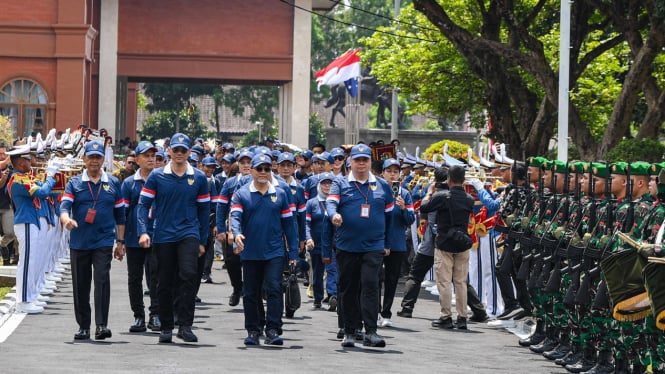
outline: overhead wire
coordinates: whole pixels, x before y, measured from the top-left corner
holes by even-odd
[[[427,39],[425,39],[413,36],[405,35],[401,35],[386,31],[376,29],[336,19],[327,15],[318,13],[289,2],[290,1],[284,0],[279,0],[282,2],[297,9],[304,11],[308,13],[313,14],[331,21],[365,30],[371,31],[375,32],[390,35],[399,38],[404,38],[427,42],[435,43],[438,41]]]

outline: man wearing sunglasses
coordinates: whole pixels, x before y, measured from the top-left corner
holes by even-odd
[[[180,325],[176,336],[186,342],[195,342],[199,339],[191,330],[194,316],[196,287],[200,280],[198,273],[198,257],[204,254],[209,232],[210,196],[207,178],[204,173],[188,164],[187,159],[191,152],[189,136],[177,132],[170,140],[170,152],[171,161],[165,167],[153,171],[148,178],[142,190],[138,208],[139,244],[145,248],[153,244],[157,255],[158,263],[158,285],[159,313],[162,320],[162,327],[159,339],[159,343],[171,343],[174,324],[173,302],[174,294],[178,297],[177,314]],[[152,239],[148,229],[150,212],[155,219],[154,232]]]
[[[283,307],[281,274],[283,269],[284,249],[284,235],[287,239],[290,264],[296,264],[298,254],[298,237],[294,221],[294,214],[290,206],[287,191],[273,185],[271,155],[258,154],[252,158],[252,181],[235,192],[232,198],[230,220],[236,246],[235,253],[240,255],[242,261],[243,277],[243,306],[245,318],[245,327],[249,335],[245,340],[245,345],[258,345],[261,331],[259,308],[264,308],[259,303],[261,289],[265,292],[267,300],[265,345],[282,345],[283,341],[279,333],[282,323],[281,318]]]

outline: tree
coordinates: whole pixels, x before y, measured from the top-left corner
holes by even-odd
[[[407,77],[418,83],[410,89],[418,94],[416,110],[428,109],[440,115],[455,113],[455,103],[461,104],[460,108],[475,112],[482,107],[488,108],[493,127],[491,134],[496,141],[509,143],[512,157],[540,154],[546,149],[554,132],[558,102],[558,44],[559,0],[530,0],[520,1],[494,0],[482,2],[463,0],[440,2],[433,0],[413,0],[414,8],[427,19],[427,23],[407,11],[401,20],[415,22],[415,27],[391,27],[392,32],[425,40],[399,38],[398,46],[383,53],[370,50],[366,58],[375,58],[374,73],[383,81],[397,80],[402,91]],[[664,100],[662,64],[656,65],[663,57],[661,39],[665,39],[663,27],[662,6],[659,0],[639,2],[625,0],[585,0],[573,3],[571,26],[571,94],[569,122],[570,135],[585,160],[599,157],[627,134],[632,119],[639,127],[638,137],[661,126],[664,105],[658,105]],[[397,38],[376,34],[368,44],[374,48],[388,45]],[[643,94],[648,97],[644,119],[634,115]],[[611,115],[605,117],[600,114],[606,107]],[[428,88],[422,88],[420,82],[427,82]],[[387,57],[391,52],[396,58]]]
[[[201,123],[199,110],[193,105],[188,108],[184,109],[179,112],[166,110],[159,111],[152,115],[146,119],[142,128],[138,131],[139,139],[150,140],[171,137],[174,133],[181,132],[178,128],[178,124],[184,124],[183,129],[192,139],[197,137],[208,138],[213,137],[215,134],[206,130],[206,127]]]

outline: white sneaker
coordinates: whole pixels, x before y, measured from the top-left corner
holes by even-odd
[[[44,311],[43,307],[34,305],[35,304],[29,303],[18,303],[16,307],[16,311],[19,313],[34,314],[41,313]]]
[[[500,320],[496,319],[498,320],[494,320],[487,323],[487,326],[491,328],[510,328],[515,327],[515,321],[513,320]]]
[[[63,273],[67,270],[65,268],[59,265],[55,265],[54,270],[54,272],[59,273]]]
[[[50,298],[49,296],[42,295],[40,294],[37,299],[39,301],[47,302],[51,299]]]
[[[70,264],[71,262],[69,257],[64,257],[66,258],[62,258],[58,261],[62,264]]]
[[[39,293],[42,295],[52,295],[54,292],[54,290],[52,289],[42,288]]]
[[[45,307],[47,304],[46,302],[38,300],[36,300],[32,302],[33,305],[41,307]]]
[[[392,327],[393,325],[392,321],[388,318],[382,318],[379,325],[377,326],[382,327]]]
[[[54,282],[54,284],[63,279],[57,275],[53,273],[48,273],[45,278],[47,282],[49,281]]]

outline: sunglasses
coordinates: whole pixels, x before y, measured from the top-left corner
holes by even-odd
[[[259,166],[254,168],[257,172],[270,172],[272,170],[271,167],[267,166]]]
[[[162,157],[156,157],[156,160],[158,161],[162,161],[165,159]]]
[[[344,156],[336,156],[335,155],[334,160],[339,161],[343,161],[345,159]]]
[[[136,166],[137,164],[136,162],[132,161],[128,161],[127,164],[130,165]]]
[[[175,153],[180,153],[182,154],[187,153],[188,150],[186,148],[182,147],[175,147],[177,148],[172,148],[172,151]]]

